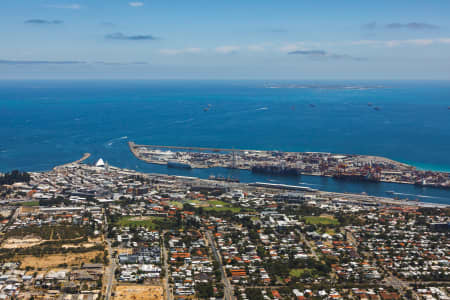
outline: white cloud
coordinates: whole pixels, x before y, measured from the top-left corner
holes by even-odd
[[[314,42],[305,42],[301,41],[303,42],[298,42],[286,44],[278,48],[279,51],[283,53],[295,51],[308,50],[312,48],[320,48],[324,47],[324,43]],[[333,43],[327,43],[327,47],[332,46]]]
[[[62,4],[50,5],[46,5],[46,7],[53,8],[66,9],[70,9],[77,10],[81,8],[81,6],[82,5],[74,3],[76,4]]]
[[[222,54],[229,54],[236,53],[241,48],[238,46],[233,46],[229,45],[231,46],[223,46],[217,47],[215,48],[215,52]]]
[[[450,38],[442,38],[438,39],[439,42],[445,44],[450,44]]]
[[[301,50],[305,50],[305,46],[303,42],[297,42],[299,43],[288,44],[281,47],[280,50],[282,52],[289,52]]]
[[[450,38],[439,38],[435,39],[417,39],[395,40],[389,40],[385,41],[381,40],[364,40],[354,41],[349,44],[353,45],[367,45],[372,46],[391,47],[406,46],[410,45],[417,46],[428,46],[434,44],[450,44]]]
[[[203,49],[199,48],[185,48],[183,49],[164,49],[160,50],[161,55],[162,54],[169,55],[190,54],[195,54],[203,52]]]
[[[265,47],[261,45],[251,45],[247,47],[248,50],[254,52],[261,52],[265,50]]]
[[[133,7],[140,7],[144,6],[144,3],[142,2],[129,2],[129,5]]]

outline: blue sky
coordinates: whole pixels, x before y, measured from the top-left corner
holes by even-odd
[[[29,78],[81,78],[226,79],[450,79],[450,1],[401,1],[323,1],[301,0],[289,1],[259,0],[169,0],[165,1],[129,0],[2,0],[0,14],[0,78],[12,79]]]

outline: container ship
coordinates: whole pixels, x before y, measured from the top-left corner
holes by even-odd
[[[255,165],[251,167],[251,172],[254,173],[259,173],[275,175],[300,176],[302,174],[301,173],[299,169],[288,167],[284,167],[276,165]]]
[[[332,175],[333,178],[338,179],[356,181],[361,181],[376,182],[380,182],[380,178],[374,175],[370,174],[365,175],[363,174],[353,174],[340,173]]]
[[[182,162],[174,161],[168,161],[167,163],[167,167],[171,168],[188,169],[192,169],[192,166],[190,164]]]
[[[222,181],[228,182],[232,182],[239,183],[240,181],[240,180],[236,178],[230,177],[217,176],[211,175],[210,177],[209,175],[209,180]]]

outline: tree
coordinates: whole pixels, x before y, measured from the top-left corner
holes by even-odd
[[[211,283],[201,283],[197,285],[196,284],[196,288],[198,295],[199,298],[209,298],[214,296],[214,292],[213,287]]]
[[[13,184],[17,182],[29,182],[31,178],[29,174],[25,172],[21,172],[18,170],[14,170],[10,173],[7,173],[2,176],[0,176],[0,185],[9,185]]]

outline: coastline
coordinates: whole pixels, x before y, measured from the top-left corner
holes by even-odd
[[[434,202],[399,199],[384,196],[352,192],[340,192],[323,189],[323,187],[317,187],[317,191],[324,194],[332,194],[350,198],[357,197],[363,197],[368,199],[372,199],[381,203],[386,203],[404,206],[438,207],[450,207],[450,204]],[[198,174],[192,174],[192,176],[188,176],[180,174],[181,172],[177,174],[169,174],[172,172],[165,172],[161,170],[156,172],[152,171],[143,171],[133,167],[117,167],[122,169],[144,174],[149,174],[181,178],[195,178],[199,180],[204,180],[211,181],[210,179],[204,178]],[[254,184],[259,181],[263,181],[269,184],[276,182],[280,182],[280,184],[284,184],[282,180],[278,181],[279,177],[275,176],[267,176],[267,178],[249,178],[245,181],[243,181],[239,184]],[[82,158],[70,163],[55,166],[55,167],[48,170],[38,171],[30,171],[34,173],[44,173],[55,169],[72,165],[81,164],[85,163],[88,158],[92,158],[91,153],[85,153]],[[302,188],[306,187],[305,183],[299,182],[289,183],[285,186],[293,186]],[[312,177],[318,177],[317,175]]]
[[[324,196],[330,196],[332,195],[345,198],[349,201],[360,201],[361,197],[368,201],[387,205],[410,206],[445,208],[450,207],[450,204],[416,201],[412,201],[390,198],[390,197],[344,192],[335,192],[318,189],[312,189],[312,191]],[[193,176],[173,175],[165,173],[144,172],[128,168],[114,167],[146,175],[164,176],[173,177],[181,179],[192,179],[209,182],[216,180],[214,180]],[[304,189],[306,186],[299,184],[301,183],[285,185],[287,184],[273,184],[267,181],[266,185],[280,186],[276,189],[284,189],[288,190],[297,188]],[[56,166],[52,169],[55,169],[72,165],[81,164],[92,155],[89,153],[85,153],[81,159],[67,164]],[[243,185],[249,186],[250,185],[258,184],[258,182],[241,182],[239,183],[227,183],[229,184],[238,186]],[[43,171],[44,173],[48,171]]]

